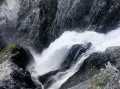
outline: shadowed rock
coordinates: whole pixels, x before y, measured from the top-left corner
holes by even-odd
[[[72,47],[69,51],[68,56],[67,54],[64,62],[63,62],[61,66],[61,70],[65,70],[70,68],[74,63],[76,63],[80,56],[84,53],[90,48],[92,44],[90,43],[86,44],[82,44],[84,45],[77,44],[72,46]]]
[[[0,52],[6,45],[6,44],[3,40],[1,36],[0,37]]]

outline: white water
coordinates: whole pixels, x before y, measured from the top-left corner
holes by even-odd
[[[91,31],[86,31],[82,33],[80,33],[72,31],[68,31],[63,33],[60,37],[50,44],[50,46],[42,52],[43,53],[39,55],[33,54],[33,55],[35,59],[35,66],[34,64],[35,69],[33,70],[36,72],[31,72],[31,73],[33,77],[41,76],[51,71],[53,71],[59,69],[60,66],[63,61],[66,54],[73,45],[78,44],[85,44],[91,42],[92,44],[92,46],[86,53],[82,54],[82,55],[76,63],[69,69],[63,72],[59,72],[59,73],[52,77],[55,80],[49,88],[50,89],[59,89],[62,84],[66,81],[68,80],[68,78],[75,74],[78,70],[79,68],[87,57],[94,52],[103,51],[107,48],[113,46],[120,46],[120,37],[119,32],[120,34],[120,28],[119,28],[106,34],[102,34]]]

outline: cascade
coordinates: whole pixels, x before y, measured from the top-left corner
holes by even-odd
[[[113,46],[120,46],[120,39],[119,41],[120,35],[119,36],[120,31],[120,28],[117,29],[112,31],[107,33],[107,34],[98,33],[93,31],[86,31],[82,33],[77,32],[73,31],[67,31],[63,33],[60,37],[50,44],[50,46],[44,50],[41,54],[37,54],[33,53],[34,59],[35,59],[35,63],[31,65],[34,67],[33,71],[35,72],[30,71],[33,78],[34,77],[42,76],[52,71],[58,70],[59,69],[61,65],[64,60],[67,53],[72,46],[76,44],[86,44],[90,42],[92,43],[92,45],[85,53],[81,54],[81,55],[75,63],[68,69],[67,69],[64,71],[56,73],[55,75],[50,77],[49,79],[52,79],[51,84],[52,85],[49,85],[48,89],[59,89],[64,82],[65,82],[73,75],[78,71],[80,66],[81,66],[85,59],[89,57],[92,53],[97,52],[101,52],[106,50],[106,48]]]

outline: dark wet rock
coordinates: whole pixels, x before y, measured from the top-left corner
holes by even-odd
[[[77,44],[72,46],[72,47],[69,51],[68,56],[67,54],[64,62],[63,62],[61,66],[61,70],[65,70],[70,68],[76,61],[77,63],[78,58],[89,49],[92,44],[90,43],[86,44],[82,44],[84,45]]]
[[[26,68],[27,65],[31,62],[33,62],[33,57],[30,52],[29,50],[25,49],[21,48],[23,47],[19,47],[11,52],[14,54],[11,58],[11,61],[18,65],[19,67]]]
[[[46,36],[47,31],[50,29],[53,24],[53,22],[55,18],[57,11],[57,7],[58,1],[56,0],[41,0],[40,5],[40,18],[41,24],[40,22],[41,27],[40,30],[41,28],[39,36],[40,35],[42,38],[41,37],[42,43],[47,45],[46,40],[50,37]],[[43,39],[45,40],[42,40]]]
[[[48,79],[52,76],[58,73],[60,71],[58,70],[54,71],[52,71],[42,76],[39,76],[39,81],[43,83],[41,84],[46,84],[44,83],[49,82]]]

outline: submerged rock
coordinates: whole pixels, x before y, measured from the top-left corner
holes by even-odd
[[[49,86],[47,85],[52,82],[48,80],[50,79],[49,78],[54,75],[58,73],[60,71],[58,70],[54,71],[52,71],[42,76],[40,76],[38,77],[39,81],[43,84],[48,84],[45,86]],[[49,83],[48,83],[48,82],[49,82]]]
[[[84,45],[77,44],[72,46],[72,47],[69,51],[68,56],[67,54],[64,62],[63,62],[61,66],[61,70],[65,70],[70,68],[73,64],[77,62],[78,58],[89,49],[92,44],[90,43],[86,44],[82,44]]]

